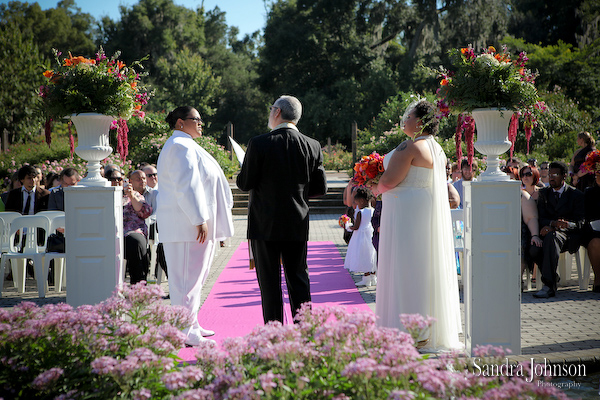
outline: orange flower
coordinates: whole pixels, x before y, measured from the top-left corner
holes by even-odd
[[[121,61],[117,61],[117,67],[119,70],[125,67],[125,63],[124,63]]]
[[[88,64],[96,64],[96,60],[88,59],[82,56],[72,57],[70,53],[69,52],[70,58],[64,60],[64,66],[75,66],[81,63]]]
[[[525,70],[524,68],[520,68],[519,70],[519,74],[523,76],[525,75]]]
[[[489,51],[495,53],[496,51],[496,50],[493,46],[489,46],[488,49]]]
[[[135,89],[137,85],[137,83],[138,82],[134,81],[130,83],[131,87]]]
[[[47,78],[51,78],[54,74],[55,73],[51,70],[46,70],[43,74],[43,76]]]
[[[449,82],[446,78],[445,78],[441,80],[440,85],[443,86],[447,86]]]
[[[469,50],[468,48],[461,48],[461,50],[460,48],[461,52],[463,55],[467,53]]]
[[[137,110],[141,110],[141,106],[142,107],[140,104],[136,104],[138,105],[135,105],[134,109]]]

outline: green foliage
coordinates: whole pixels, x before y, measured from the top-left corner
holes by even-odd
[[[260,52],[260,83],[263,90],[275,98],[283,93],[290,93],[298,97],[304,104],[304,116],[300,123],[301,130],[323,142],[327,138],[349,144],[351,122],[356,121],[359,126],[365,126],[378,111],[378,105],[396,91],[394,73],[382,60],[382,51],[373,45],[380,36],[382,19],[376,1],[346,1],[316,0],[311,2],[293,1],[275,3],[269,13],[264,38],[265,43]]]
[[[21,33],[16,24],[0,24],[0,71],[0,105],[0,136],[6,133],[9,142],[17,142],[26,140],[32,134],[41,132],[43,120],[38,110],[39,105],[37,91],[44,80],[38,67],[44,62],[37,47],[31,38]],[[4,143],[5,149],[9,143]]]
[[[338,143],[330,147],[328,146],[323,147],[323,158],[324,156],[323,165],[326,170],[334,170],[336,171],[347,170],[353,167],[352,153],[347,151],[344,145]]]
[[[94,40],[95,32],[94,28],[95,20],[90,14],[82,13],[80,9],[75,6],[75,0],[59,0],[55,8],[43,10],[37,2],[29,3],[17,1],[11,1],[6,4],[0,4],[0,26],[17,26],[17,30],[26,37],[31,38],[38,47],[41,54],[46,58],[51,59],[53,54],[52,47],[64,52],[71,51],[75,54],[92,55],[95,49]]]
[[[129,125],[130,158],[132,165],[137,166],[143,162],[154,164],[158,161],[158,157],[163,146],[170,136],[172,132],[164,120],[165,116],[164,113],[148,113],[144,119],[134,119],[130,120]],[[203,135],[195,141],[215,158],[228,178],[232,177],[234,173],[238,170],[239,164],[237,160],[231,160],[231,153],[222,146],[218,144],[214,137]]]
[[[160,89],[156,91],[156,96],[149,106],[155,109],[171,110],[179,106],[190,105],[197,109],[202,117],[207,119],[215,114],[217,101],[223,95],[223,90],[220,85],[222,79],[214,75],[212,69],[200,55],[192,52],[187,48],[176,53],[171,57],[162,57],[156,62],[157,77],[157,84]]]
[[[543,46],[536,44],[527,43],[522,39],[516,39],[512,37],[507,37],[503,40],[511,48],[520,48],[527,52],[530,67],[540,73],[536,80],[536,86],[543,90],[552,92],[558,89],[571,98],[578,102],[578,107],[596,115],[600,115],[600,108],[597,100],[600,96],[600,78],[597,72],[600,67],[600,38],[580,49],[562,41],[551,45]]]
[[[597,134],[597,122],[593,121],[591,114],[579,108],[577,103],[568,97],[560,90],[556,90],[543,96],[551,111],[550,113],[544,113],[541,115],[543,126],[547,129],[546,133],[542,135],[534,130],[534,139],[532,148],[538,150],[547,155],[547,160],[552,161],[560,159],[570,161],[574,152],[578,147],[576,141],[577,134],[582,131],[588,131]],[[522,150],[524,145],[518,143],[518,149]]]
[[[432,102],[435,101],[435,95],[428,93],[422,96],[417,96],[413,93],[409,92],[401,92],[396,95],[389,97],[383,105],[378,115],[374,118],[369,126],[363,130],[359,130],[357,144],[357,157],[370,154],[374,151],[382,155],[386,154],[408,138],[401,130],[400,125],[405,111],[410,104],[420,98],[425,98]],[[450,123],[447,118],[440,121],[440,131],[438,135],[443,138],[451,137],[454,133],[448,134],[448,126]]]

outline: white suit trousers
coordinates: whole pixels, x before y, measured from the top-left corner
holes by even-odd
[[[174,305],[183,306],[189,310],[194,322],[189,328],[192,330],[200,328],[198,321],[198,313],[201,302],[201,290],[207,278],[215,253],[215,241],[208,240],[202,244],[195,242],[167,242],[163,243],[166,260],[168,267],[168,279],[171,304]]]

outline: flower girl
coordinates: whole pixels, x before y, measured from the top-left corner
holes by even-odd
[[[374,230],[371,221],[374,209],[369,206],[371,195],[370,191],[364,187],[358,187],[355,192],[354,200],[357,206],[354,225],[348,228],[354,231],[348,246],[344,267],[350,271],[364,273],[364,278],[356,284],[359,286],[369,286],[376,285],[376,252],[372,242],[372,238]]]

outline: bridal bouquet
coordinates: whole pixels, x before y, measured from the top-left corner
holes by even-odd
[[[363,156],[355,165],[354,168],[355,173],[352,179],[354,184],[358,186],[364,186],[371,187],[376,185],[384,171],[383,161],[384,157],[375,152],[367,156]]]
[[[347,228],[347,224],[350,222],[350,218],[345,214],[343,214],[339,219],[338,223],[340,227],[345,228]]]
[[[579,169],[587,173],[594,173],[600,170],[600,150],[594,150],[587,155],[584,163],[583,163]]]

